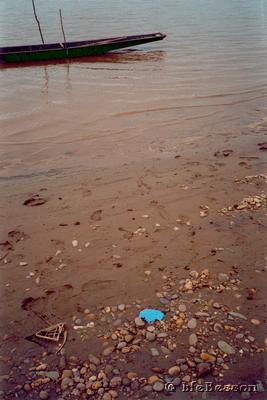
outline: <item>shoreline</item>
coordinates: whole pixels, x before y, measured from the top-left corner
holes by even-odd
[[[172,158],[159,158],[141,163],[87,171],[83,170],[78,179],[76,170],[71,178],[66,174],[55,177],[28,180],[4,181],[2,192],[4,203],[1,214],[4,228],[1,249],[2,286],[1,295],[1,335],[4,339],[2,347],[1,379],[4,389],[4,399],[11,399],[14,393],[19,393],[20,398],[39,398],[40,391],[46,391],[51,398],[87,398],[84,393],[91,399],[112,398],[160,398],[164,396],[161,382],[167,377],[181,379],[176,391],[182,399],[181,383],[204,377],[215,382],[252,384],[259,380],[263,386],[267,384],[264,357],[266,323],[266,255],[264,249],[266,234],[266,198],[238,210],[244,198],[266,194],[265,150],[260,150],[260,143],[266,143],[266,121],[262,119],[262,123],[242,136],[216,139],[205,138],[201,143],[194,143]],[[61,355],[56,355],[54,345],[41,347],[23,339],[44,327],[44,320],[49,324],[65,321],[67,328],[68,338]],[[157,323],[150,331],[143,325],[138,326],[135,321],[141,308],[156,308],[166,312],[163,325]],[[218,341],[223,341],[236,350],[234,354],[224,353],[218,346]],[[196,333],[195,351],[190,351],[189,337]],[[134,337],[123,348],[115,347],[129,335]],[[41,386],[29,386],[41,377],[49,380]],[[242,398],[233,394],[214,394],[218,398]],[[99,379],[98,374],[110,364],[114,367]],[[64,376],[64,371],[78,367],[80,372]],[[70,379],[72,385],[62,388],[62,377]],[[229,317],[229,312],[239,313],[247,319]],[[58,383],[46,374],[55,370]],[[192,319],[196,320],[196,328],[189,328],[188,324]],[[74,326],[90,324],[87,328],[74,330]],[[98,360],[88,362],[89,354],[93,354]],[[112,347],[110,354],[103,355],[104,350]],[[157,348],[158,355],[152,355],[151,348]],[[8,221],[4,216],[3,210],[8,210]],[[259,393],[256,398],[263,399],[265,393]],[[82,384],[90,382],[91,386],[85,389]],[[181,305],[187,306],[183,312],[178,309]],[[232,210],[220,211],[232,205]],[[216,332],[215,324],[221,325]],[[94,387],[93,382],[101,382]],[[96,375],[96,380],[89,379]]]

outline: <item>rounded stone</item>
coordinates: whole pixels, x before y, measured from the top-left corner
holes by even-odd
[[[92,389],[95,390],[97,390],[101,388],[102,387],[102,383],[99,381],[95,381],[92,385]]]
[[[119,342],[117,346],[117,349],[122,349],[127,346],[127,343],[125,342]]]
[[[148,393],[152,391],[153,389],[151,385],[145,385],[143,389],[144,391]]]
[[[104,357],[105,356],[109,356],[114,350],[114,347],[108,347],[104,349],[102,353]]]
[[[102,399],[103,400],[112,400],[112,397],[110,393],[104,393]]]
[[[176,376],[178,375],[180,371],[180,367],[176,366],[172,366],[174,367],[170,367],[168,370],[168,374],[171,376]]]
[[[153,375],[149,377],[148,380],[148,385],[152,385],[156,382],[160,380],[160,379],[157,375]]]
[[[173,385],[175,386],[179,386],[181,383],[181,379],[178,377],[176,377],[172,382]]]
[[[84,391],[86,387],[84,383],[78,383],[76,387],[78,390],[83,391]]]
[[[145,323],[141,318],[137,317],[135,319],[135,323],[136,327],[144,327],[145,325]]]
[[[195,329],[197,325],[197,320],[195,318],[191,318],[188,322],[187,326],[188,326],[189,329]]]
[[[128,377],[124,377],[122,380],[122,384],[125,386],[129,386],[131,381],[130,380]]]
[[[113,390],[109,390],[109,394],[110,394],[112,398],[117,398],[118,396],[118,395],[117,391]]]
[[[218,346],[220,350],[226,354],[232,355],[230,354],[235,354],[235,349],[230,345],[224,341],[220,340],[222,341],[218,341]]]
[[[160,381],[155,382],[153,385],[153,390],[157,392],[162,392],[164,389],[164,384],[163,382],[159,380]]]
[[[193,334],[190,334],[189,339],[189,345],[191,346],[195,346],[197,343],[198,339],[196,334],[195,333],[191,333]]]
[[[185,312],[186,310],[186,306],[184,304],[180,304],[178,307],[178,310],[181,312]]]
[[[139,387],[139,383],[138,380],[135,380],[131,382],[130,387],[131,385],[131,390],[136,391],[137,391]]]
[[[158,356],[159,356],[159,351],[155,348],[151,348],[151,352],[152,356],[155,356],[153,357]]]
[[[39,397],[41,400],[45,400],[49,398],[49,396],[48,392],[43,390],[43,392],[42,390],[39,394]]]
[[[134,372],[131,372],[131,371],[127,373],[127,377],[129,380],[133,380],[133,379],[137,378],[138,375]]]
[[[208,363],[199,363],[197,366],[197,372],[199,377],[203,377],[209,374],[211,370],[211,365]]]
[[[122,378],[120,376],[117,376],[113,377],[110,381],[110,387],[112,388],[116,387],[120,385],[122,381]]]
[[[156,337],[155,333],[150,332],[146,332],[146,339],[149,341],[154,341]]]
[[[127,334],[127,336],[126,334],[124,338],[126,342],[129,343],[134,339],[133,335]]]
[[[119,305],[118,306],[118,310],[120,311],[124,311],[125,309],[125,304],[121,304]]]
[[[100,363],[100,362],[99,358],[93,355],[94,354],[89,354],[88,358],[90,362],[96,365],[99,365]]]
[[[228,281],[229,280],[229,276],[227,274],[223,273],[219,273],[218,276],[218,280],[223,283]]]

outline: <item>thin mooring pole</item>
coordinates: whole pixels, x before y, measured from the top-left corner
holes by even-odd
[[[32,2],[34,13],[35,18],[37,22],[40,34],[42,41],[43,45],[44,43],[44,41],[41,29],[40,23],[37,16],[35,6],[34,0],[32,0]]]
[[[65,33],[64,31],[63,20],[62,16],[61,9],[59,9],[60,17],[61,27],[63,35],[64,41],[64,46],[67,54],[68,56],[68,51],[66,39]]]

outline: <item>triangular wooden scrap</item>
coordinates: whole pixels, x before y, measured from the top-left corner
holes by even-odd
[[[43,329],[35,333],[35,336],[39,338],[49,340],[58,342],[62,333],[64,332],[65,327],[64,323],[59,323]]]

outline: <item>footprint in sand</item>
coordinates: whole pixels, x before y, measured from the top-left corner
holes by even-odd
[[[38,194],[35,195],[31,196],[29,199],[25,200],[23,204],[26,206],[31,206],[31,207],[35,206],[39,206],[44,204],[48,201],[42,197]]]

